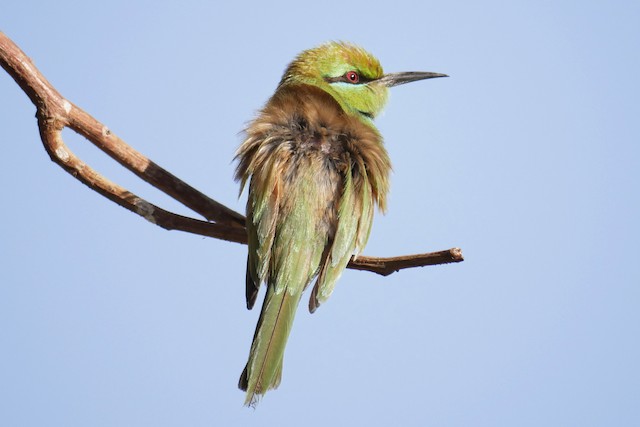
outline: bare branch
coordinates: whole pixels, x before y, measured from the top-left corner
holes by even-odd
[[[402,256],[386,258],[370,257],[365,257],[361,256],[350,261],[349,268],[370,271],[381,275],[386,276],[405,268],[419,267],[431,265],[436,265],[460,262],[464,260],[461,249],[457,248],[429,253]]]
[[[244,216],[205,195],[158,165],[128,145],[105,126],[87,113],[67,100],[51,85],[19,47],[12,42],[4,33],[0,32],[0,64],[14,79],[36,106],[39,130],[44,147],[53,161],[90,188],[123,207],[168,230],[178,230],[243,244],[247,242]],[[204,221],[172,213],[152,204],[99,174],[75,155],[62,140],[62,130],[66,127],[71,128],[136,175],[208,220]],[[444,251],[431,253],[388,258],[367,257],[361,256],[349,263],[349,268],[371,271],[385,276],[405,268],[463,261],[461,250],[454,248]]]

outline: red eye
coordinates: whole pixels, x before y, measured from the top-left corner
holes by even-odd
[[[354,84],[359,82],[360,77],[357,72],[353,71],[348,71],[345,75],[346,80],[350,83],[354,83]]]

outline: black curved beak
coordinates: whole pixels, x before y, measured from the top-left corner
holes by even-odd
[[[439,73],[429,72],[398,72],[396,73],[389,73],[384,75],[379,79],[377,81],[378,83],[388,87],[391,87],[403,84],[421,80],[442,77],[448,77],[448,75]]]

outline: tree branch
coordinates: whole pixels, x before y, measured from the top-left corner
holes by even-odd
[[[12,42],[4,33],[0,32],[0,64],[13,78],[37,108],[36,114],[41,138],[45,149],[53,161],[77,179],[96,192],[166,230],[178,230],[244,244],[248,243],[244,216],[205,195],[158,165],[128,145],[105,126],[90,115],[66,99],[51,85],[19,47]],[[203,217],[206,221],[175,214],[152,204],[99,174],[75,155],[62,140],[62,131],[67,126],[84,137],[123,166],[151,185],[157,188]],[[349,268],[374,272],[385,276],[405,268],[449,263],[463,261],[461,250],[455,248],[444,251],[388,258],[382,258],[361,256],[350,261]]]

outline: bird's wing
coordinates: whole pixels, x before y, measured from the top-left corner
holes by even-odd
[[[268,269],[271,256],[271,250],[275,235],[282,191],[282,182],[278,174],[278,170],[271,161],[270,164],[255,172],[251,180],[247,211],[248,215],[247,223],[248,239],[248,254],[246,278],[246,290],[247,306],[250,310],[255,302],[261,283],[268,281]]]
[[[373,214],[373,205],[371,185],[367,177],[357,173],[354,178],[351,161],[346,161],[347,169],[344,176],[343,192],[338,207],[338,220],[334,238],[325,252],[325,257],[309,301],[309,311],[314,312],[320,304],[326,301],[333,291],[337,281],[353,255],[359,253],[365,245],[371,229]],[[356,169],[366,174],[365,166],[359,164]]]

